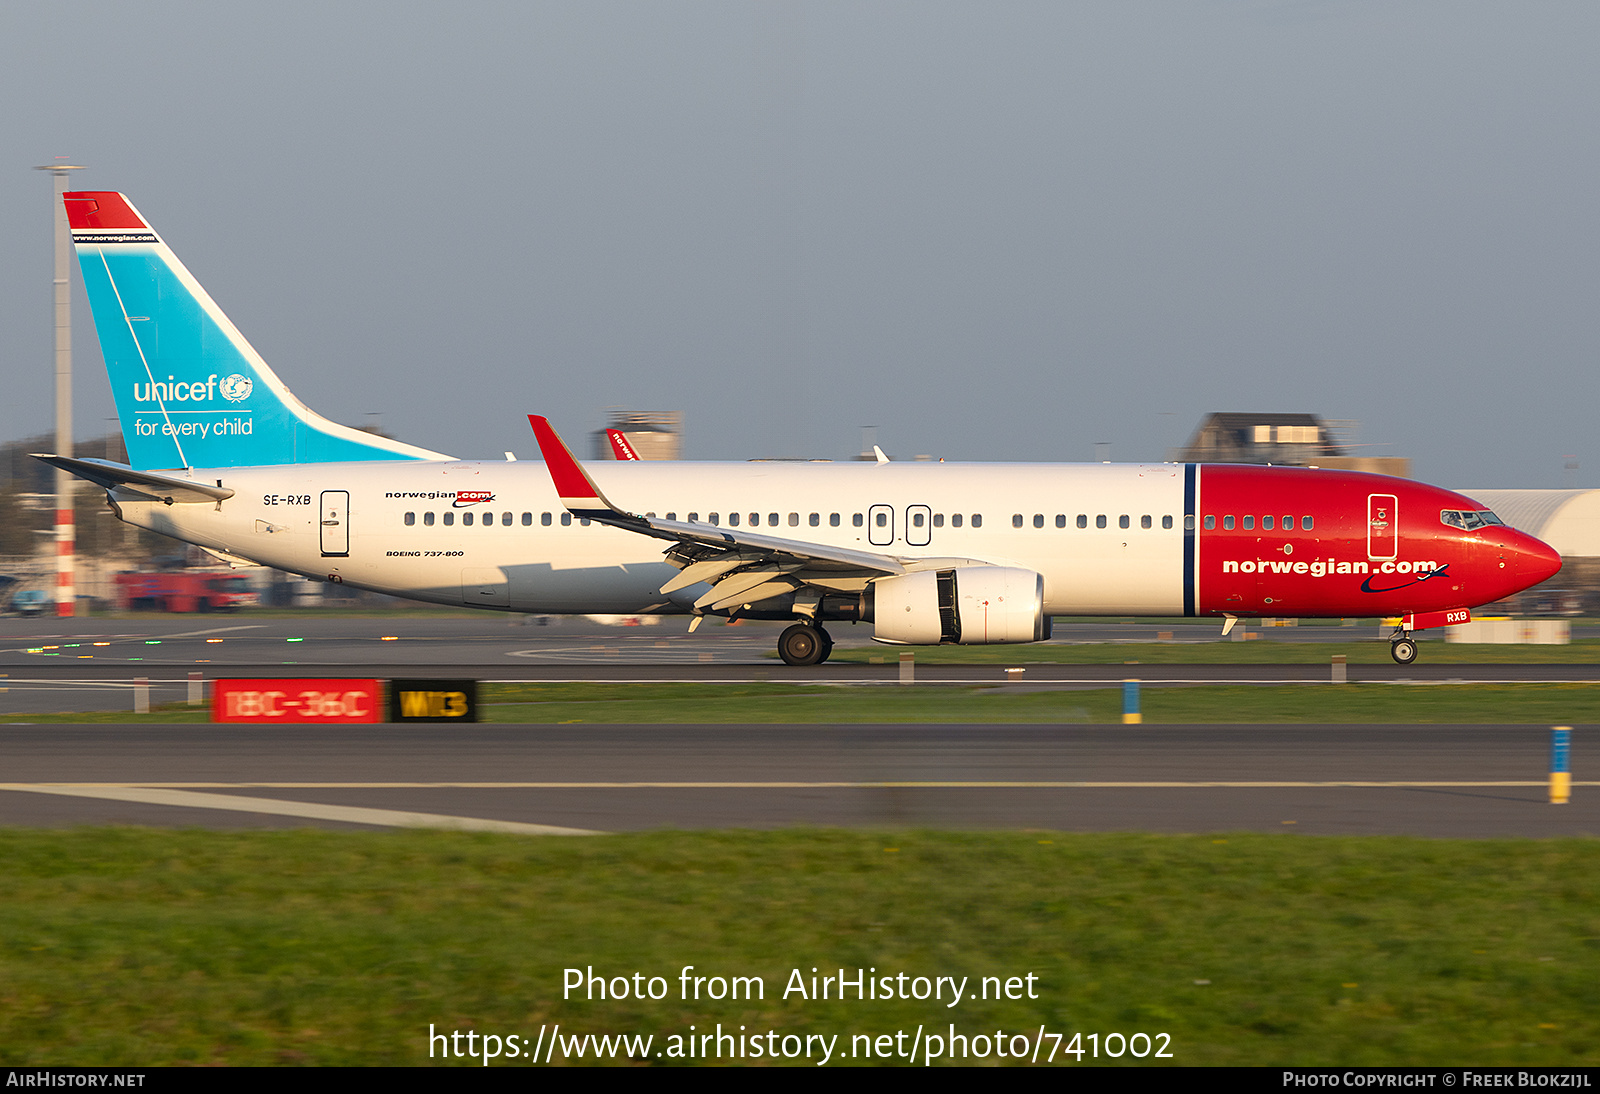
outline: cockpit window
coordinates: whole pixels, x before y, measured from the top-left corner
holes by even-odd
[[[1503,521],[1490,511],[1441,510],[1440,519],[1443,524],[1465,530],[1471,530],[1490,525],[1504,525]]]

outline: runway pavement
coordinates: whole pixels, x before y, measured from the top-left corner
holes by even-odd
[[[1432,836],[1539,836],[1600,833],[1600,786],[1580,780],[1571,805],[1547,805],[1548,728],[1519,726],[634,726],[284,727],[3,724],[0,738],[0,823],[381,827],[421,824],[549,834],[663,827],[840,825],[1409,834]],[[184,698],[188,676],[459,676],[490,680],[632,680],[887,683],[899,677],[892,649],[882,665],[830,664],[797,671],[771,659],[778,624],[708,625],[690,636],[682,619],[624,628],[582,619],[440,615],[211,616],[0,620],[0,715],[23,720],[29,710],[129,710],[133,678],[150,678],[154,703]],[[1326,682],[1323,665],[1086,665],[1029,663],[1028,647],[1017,648],[1025,687],[1106,687],[1134,673],[1149,684]],[[1352,681],[1600,680],[1600,665],[1429,665],[1427,642],[1419,664],[1350,665]],[[1215,641],[1215,624],[1104,623],[1059,626],[1056,641]],[[917,665],[921,682],[1000,682],[1007,665]],[[1266,641],[1377,639],[1375,627],[1267,631]],[[872,647],[865,628],[836,627],[840,647]],[[1583,774],[1583,726],[1573,752]]]
[[[1600,782],[1579,779],[1569,805],[1550,805],[1546,793],[1549,735],[1544,726],[1045,726],[985,725],[908,726],[680,725],[282,727],[69,725],[0,727],[0,824],[128,823],[173,826],[432,826],[565,833],[676,827],[823,825],[1193,832],[1262,831],[1455,837],[1590,835],[1600,833]],[[1574,756],[1581,777],[1587,727],[1577,727]]]
[[[246,676],[469,677],[485,680],[741,681],[770,680],[818,683],[887,683],[898,678],[897,650],[873,644],[867,627],[834,626],[833,633],[841,650],[864,648],[885,659],[882,665],[831,663],[804,669],[787,667],[771,656],[780,623],[708,624],[691,636],[680,617],[652,626],[606,626],[583,618],[551,617],[541,627],[534,617],[481,613],[401,616],[185,616],[158,618],[0,619],[0,715],[63,710],[130,710],[132,681],[141,676],[151,679],[153,703],[183,699],[189,674]],[[1019,646],[1008,664],[916,665],[919,683],[1007,681],[1006,666],[1026,667],[1018,686],[1107,686],[1133,674],[1152,685],[1202,682],[1257,683],[1326,682],[1326,665],[1108,665],[1040,664],[1033,647]],[[1600,680],[1600,664],[1450,665],[1427,662],[1436,640],[1428,640],[1416,664],[1350,665],[1348,679],[1416,682]],[[1214,642],[1216,624],[1140,623],[1063,624],[1051,645],[1104,641],[1150,642],[1167,633],[1174,642]],[[1376,628],[1308,627],[1263,631],[1267,642],[1377,640]]]

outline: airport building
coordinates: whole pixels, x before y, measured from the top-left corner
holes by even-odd
[[[609,413],[606,427],[593,433],[593,451],[597,460],[613,460],[617,458],[606,435],[606,428],[622,432],[640,460],[676,460],[681,458],[682,413],[674,411],[633,412],[613,409]]]
[[[1354,456],[1336,437],[1330,423],[1316,415],[1305,413],[1262,413],[1220,412],[1207,415],[1184,447],[1170,452],[1168,458],[1173,462],[1240,463],[1317,467],[1368,472],[1410,478],[1410,460],[1404,457]]]

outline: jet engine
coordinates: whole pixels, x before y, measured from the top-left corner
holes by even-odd
[[[885,643],[914,645],[1022,643],[1040,641],[1050,636],[1050,619],[1043,611],[1043,575],[1021,568],[970,566],[944,570],[923,571],[875,579],[863,595],[862,617],[875,623],[874,638]]]

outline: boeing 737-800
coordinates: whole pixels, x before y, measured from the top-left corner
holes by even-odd
[[[1214,616],[1398,616],[1391,652],[1403,664],[1416,657],[1412,631],[1469,619],[1471,607],[1508,596],[1556,573],[1560,557],[1463,495],[1402,479],[1334,470],[1184,463],[1138,465],[609,461],[584,468],[543,418],[531,417],[545,462],[463,460],[329,422],[295,398],[130,203],[118,192],[71,192],[65,203],[129,454],[129,464],[46,455],[39,458],[101,486],[120,519],[238,560],[421,601],[535,613],[668,613],[792,620],[778,646],[788,664],[815,664],[829,655],[828,621],[869,622],[876,640],[898,644],[1035,642],[1049,636],[1052,615]]]

